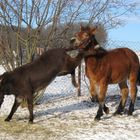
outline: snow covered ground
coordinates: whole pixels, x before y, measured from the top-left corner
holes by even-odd
[[[69,76],[65,77],[59,77],[54,80],[49,86],[46,90],[44,95],[41,100],[40,99],[41,104],[34,107],[34,111],[35,119],[33,125],[28,124],[28,116],[29,114],[27,108],[22,108],[20,107],[14,115],[11,122],[4,122],[4,119],[8,114],[11,109],[14,100],[14,96],[6,96],[3,104],[0,110],[0,140],[26,140],[24,139],[31,140],[37,140],[35,139],[44,140],[102,140],[100,139],[107,140],[140,140],[140,87],[139,87],[137,99],[135,109],[133,116],[121,115],[123,116],[114,116],[112,115],[119,103],[120,95],[119,88],[115,85],[109,86],[106,101],[108,107],[109,107],[110,111],[109,115],[104,115],[101,121],[97,122],[93,121],[96,114],[98,107],[97,103],[92,103],[89,98],[89,91],[83,79],[83,85],[82,96],[77,97],[77,90],[71,85]],[[60,85],[64,85],[62,86],[66,88],[60,88]],[[128,98],[127,108],[130,100]],[[4,71],[0,68],[1,73]]]

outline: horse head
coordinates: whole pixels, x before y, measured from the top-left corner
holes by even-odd
[[[10,81],[9,77],[9,73],[7,72],[6,72],[1,75],[0,76],[0,106],[1,108],[1,103],[2,105],[4,99],[4,95],[9,95],[10,94],[12,90],[10,89],[12,89],[11,86],[10,82],[8,81]]]
[[[72,37],[70,41],[73,46],[75,46],[75,48],[80,49],[88,49],[92,47],[95,49],[99,48],[100,46],[95,37],[95,35],[97,31],[97,25],[96,27],[92,27],[88,26],[85,27],[81,25],[80,27],[80,31],[76,33],[75,33],[74,37]]]
[[[2,103],[3,103],[4,97],[4,93],[1,91],[2,87],[2,81],[4,77],[4,74],[0,75],[0,108]]]

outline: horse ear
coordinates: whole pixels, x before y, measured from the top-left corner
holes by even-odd
[[[85,29],[83,25],[81,23],[80,25],[80,30],[83,31]]]
[[[91,27],[90,29],[90,25],[88,25],[85,27],[86,31],[90,31]]]
[[[96,26],[92,28],[91,27],[91,32],[92,34],[96,34],[97,32],[97,28],[99,27]]]

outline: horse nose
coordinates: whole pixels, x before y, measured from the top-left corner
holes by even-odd
[[[71,38],[70,42],[71,44],[74,43],[76,39],[75,38]]]

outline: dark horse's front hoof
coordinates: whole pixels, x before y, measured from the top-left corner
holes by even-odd
[[[8,118],[6,118],[5,121],[8,122],[11,120]]]
[[[33,124],[33,120],[29,120],[28,124],[29,122],[29,124]]]

